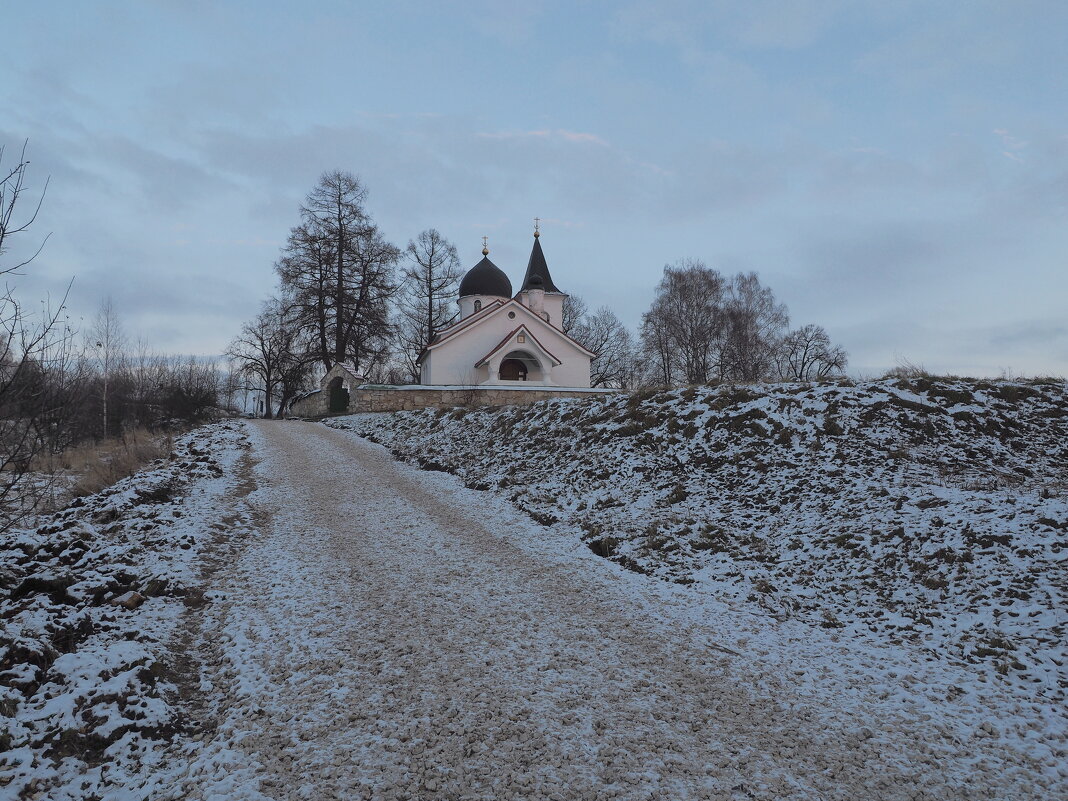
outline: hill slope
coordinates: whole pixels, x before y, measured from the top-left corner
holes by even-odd
[[[769,615],[920,650],[926,659],[963,665],[980,680],[1015,686],[1020,696],[1056,705],[1065,698],[1068,674],[1064,661],[1068,540],[1068,393],[1063,383],[917,381],[699,388],[580,401],[558,400],[499,410],[426,411],[352,416],[328,421],[385,444],[402,458],[458,474],[469,486],[503,493],[537,520],[581,537],[593,551],[640,572],[708,589],[724,599]]]

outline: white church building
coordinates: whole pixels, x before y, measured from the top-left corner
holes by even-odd
[[[489,250],[483,247],[483,259],[465,274],[459,288],[459,319],[438,332],[419,357],[421,385],[504,386],[590,387],[590,362],[596,355],[561,330],[565,293],[556,287],[549,272],[540,242],[539,232],[535,230],[533,247],[521,288],[513,298],[509,277],[488,258]]]

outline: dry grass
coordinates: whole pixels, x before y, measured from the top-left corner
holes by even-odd
[[[170,434],[154,433],[142,428],[126,432],[122,436],[78,445],[33,467],[35,471],[66,478],[67,491],[59,493],[68,501],[73,498],[93,494],[136,472],[151,461],[168,456],[173,448],[173,438]]]

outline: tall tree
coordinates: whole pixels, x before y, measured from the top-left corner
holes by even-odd
[[[771,289],[761,285],[756,272],[738,273],[729,281],[725,303],[725,321],[719,370],[719,379],[748,382],[759,381],[774,374],[775,355],[789,322],[786,305],[777,302]]]
[[[96,353],[102,378],[101,386],[102,414],[101,418],[103,435],[106,437],[113,428],[109,423],[109,391],[115,385],[110,381],[115,370],[123,368],[127,344],[127,338],[110,295],[102,302],[89,333],[89,345]],[[112,413],[117,405],[112,402]]]
[[[413,380],[419,380],[418,356],[439,330],[448,325],[456,316],[454,305],[460,280],[463,274],[456,248],[435,229],[428,229],[409,242],[405,252],[402,289],[398,305],[399,309],[398,336],[406,369]]]
[[[651,307],[642,317],[641,337],[646,356],[653,361],[656,372],[663,384],[684,383],[706,383],[718,375],[721,343],[726,322],[725,305],[726,283],[720,274],[696,260],[683,260],[672,266],[666,266]]]
[[[316,344],[316,356],[327,370],[339,362],[351,362],[358,368],[368,369],[385,356],[390,336],[388,301],[395,291],[394,268],[400,254],[395,246],[386,241],[364,208],[367,192],[358,179],[349,173],[337,170],[323,174],[300,208],[301,221],[292,231],[276,267],[284,292],[292,297],[300,326],[310,334]]]

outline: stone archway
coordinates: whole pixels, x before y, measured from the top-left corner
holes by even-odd
[[[327,388],[328,392],[329,412],[333,413],[344,412],[348,410],[349,400],[349,391],[344,387],[342,377],[338,376],[330,381]]]

